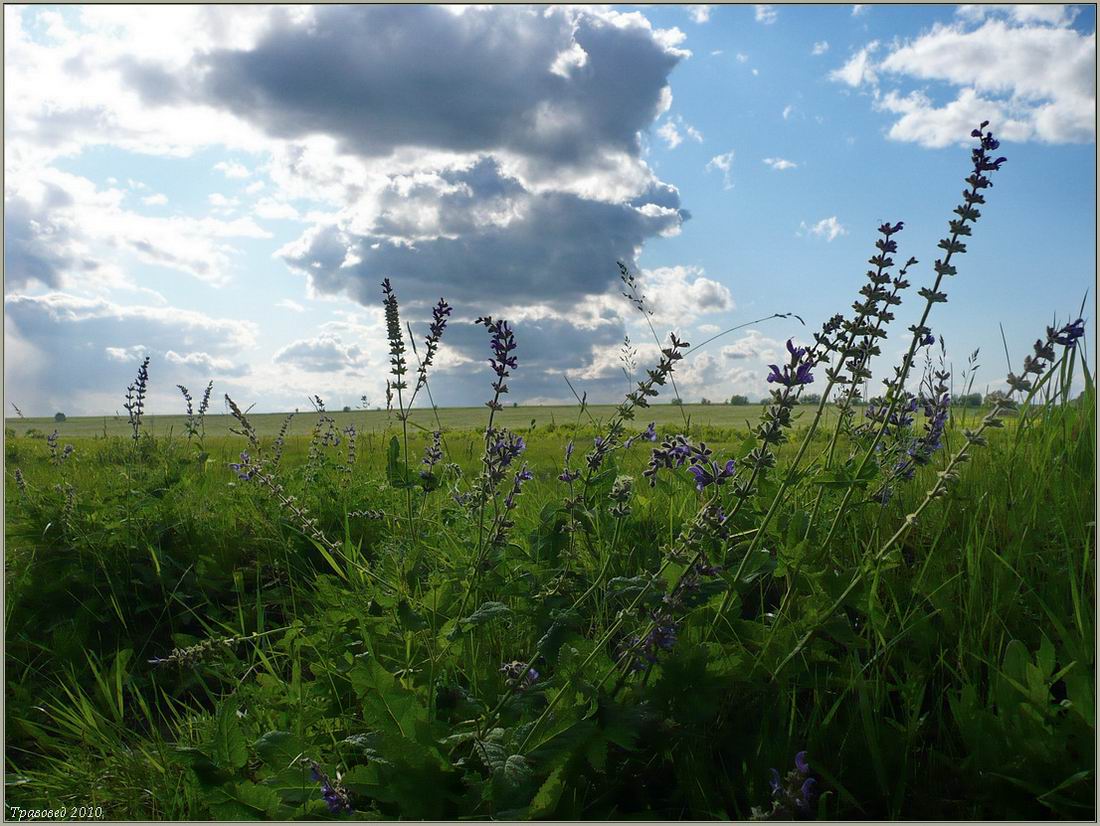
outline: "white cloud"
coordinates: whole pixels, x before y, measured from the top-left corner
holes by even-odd
[[[824,238],[827,242],[831,242],[841,235],[847,234],[847,229],[841,225],[836,216],[823,219],[809,227],[805,222],[800,223],[799,236],[808,232],[816,237]]]
[[[701,315],[732,310],[735,306],[730,291],[725,285],[704,276],[702,268],[676,266],[642,270],[637,276],[653,312],[653,321],[662,327],[678,327],[689,324]]]
[[[703,142],[703,135],[696,129],[685,121],[678,115],[667,120],[657,129],[657,133],[666,143],[669,149],[674,149],[683,142],[684,136],[697,142]]]
[[[794,111],[794,105],[788,105],[784,107],[782,112],[782,116],[784,120],[788,120]]]
[[[766,4],[755,4],[755,21],[769,26],[777,21],[778,12],[775,6]]]
[[[736,59],[738,62],[743,64],[748,62],[749,58],[748,54],[740,53],[736,53]]]
[[[889,129],[889,137],[934,148],[967,141],[971,129],[981,120],[990,120],[997,134],[1009,140],[1036,140],[1049,143],[1081,143],[1095,140],[1095,32],[1085,35],[1068,27],[1074,12],[1063,7],[981,7],[959,7],[960,20],[949,25],[939,24],[913,40],[893,43],[890,53],[876,64],[870,57],[878,45],[875,41],[855,54],[844,66],[830,73],[830,79],[855,87],[871,86],[875,109],[901,115]],[[948,97],[937,102],[926,88],[880,90],[880,84],[886,81],[948,84]]]
[[[133,286],[123,268],[132,259],[182,272],[215,285],[228,281],[236,249],[223,240],[233,238],[266,238],[271,236],[248,218],[226,221],[213,218],[159,217],[134,212],[121,206],[125,193],[115,188],[100,190],[90,180],[48,167],[40,170],[21,169],[9,170],[6,183],[6,283],[9,289],[36,281],[50,287]]]
[[[673,120],[667,120],[657,129],[657,133],[666,143],[669,149],[674,149],[681,144],[683,139],[678,130],[677,126]]]
[[[277,364],[288,364],[309,372],[329,372],[345,370],[353,370],[362,364],[365,352],[356,344],[344,344],[341,337],[331,332],[323,332],[315,337],[295,341],[278,350],[272,357],[272,361]]]
[[[221,172],[226,177],[232,179],[243,179],[248,177],[252,174],[249,169],[240,163],[233,161],[228,162],[222,161],[215,164],[213,168],[217,171]]]
[[[881,62],[882,71],[926,81],[944,81],[960,87],[956,100],[940,108],[931,104],[907,110],[908,124],[896,123],[892,136],[902,140],[915,140],[933,147],[968,139],[969,128],[957,133],[952,141],[937,133],[936,125],[955,120],[981,99],[1001,111],[1000,122],[988,114],[978,120],[988,120],[1007,138],[1020,140],[1031,139],[1054,143],[1091,141],[1095,139],[1095,33],[1085,36],[1072,29],[1037,25],[1013,26],[1002,20],[990,19],[971,32],[959,26],[936,25],[930,32],[896,49]]]
[[[852,7],[851,14],[853,17],[860,16],[866,13],[869,9],[869,5],[865,4],[854,4]]]
[[[705,167],[706,171],[720,170],[723,174],[723,185],[726,190],[732,189],[734,185],[731,178],[731,172],[735,151],[731,149],[729,152],[712,157]]]
[[[253,208],[253,213],[258,217],[262,219],[273,220],[296,220],[300,217],[298,210],[288,203],[269,198],[262,198]]]
[[[293,312],[299,313],[305,310],[304,306],[290,299],[283,299],[275,304],[275,307],[289,310]]]
[[[826,53],[829,49],[829,43],[823,40],[814,43],[811,51],[811,55],[818,56]]]
[[[1059,4],[964,4],[957,7],[955,12],[958,16],[971,21],[978,21],[990,16],[1004,15],[1021,24],[1039,23],[1056,26],[1064,26],[1070,24],[1078,15],[1079,9],[1074,6]]]
[[[168,201],[167,197],[164,194],[159,193],[148,196],[142,198],[142,203],[153,206],[158,205],[165,205]]]
[[[697,24],[703,24],[709,21],[712,8],[710,5],[688,5],[686,8],[692,21]]]
[[[829,76],[831,80],[844,83],[852,87],[859,87],[865,83],[875,84],[877,80],[877,75],[870,55],[878,49],[878,41],[873,41],[858,51],[840,68],[832,71]]]
[[[762,161],[776,171],[782,171],[797,168],[797,164],[788,160],[780,158],[766,158]]]

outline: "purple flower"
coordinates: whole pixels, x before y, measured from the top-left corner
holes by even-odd
[[[695,476],[696,488],[700,492],[712,484],[720,485],[727,479],[733,477],[735,473],[735,461],[731,459],[726,462],[724,467],[719,467],[718,462],[711,462],[707,465],[692,465],[687,469]]]
[[[519,690],[524,690],[536,684],[540,678],[540,674],[534,667],[525,667],[524,663],[517,661],[504,664],[499,671],[504,674],[509,682],[515,684]]]
[[[1070,347],[1074,347],[1078,339],[1084,335],[1085,329],[1085,324],[1084,319],[1080,318],[1075,321],[1064,326],[1053,335],[1053,341],[1061,346]]]
[[[806,348],[794,347],[792,339],[788,339],[786,346],[790,356],[790,363],[781,369],[775,364],[769,365],[771,371],[767,378],[768,383],[778,383],[790,387],[812,383],[814,379],[811,372],[813,365],[813,357],[803,360],[807,352]]]
[[[311,761],[311,776],[313,781],[321,785],[322,796],[330,812],[335,815],[346,813],[352,814],[354,810],[350,802],[348,792],[339,785],[339,778],[336,785],[332,784],[329,778],[320,768],[317,763]]]
[[[650,422],[646,430],[640,435],[645,441],[656,442],[658,437],[655,428],[655,422]]]
[[[233,463],[228,466],[238,477],[241,481],[250,481],[254,476],[256,472],[256,468],[252,466],[250,456],[245,450],[240,453],[240,463]]]
[[[810,768],[807,757],[807,752],[803,750],[797,753],[795,757],[795,763],[796,767],[801,774],[806,775],[810,774]]]

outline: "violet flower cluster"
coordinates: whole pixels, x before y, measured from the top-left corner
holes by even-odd
[[[422,479],[429,479],[433,477],[434,468],[443,458],[443,454],[441,446],[441,432],[437,430],[432,433],[432,442],[425,449],[424,457],[421,463],[426,467],[419,472]]]
[[[385,277],[381,284],[384,298],[383,302],[390,353],[391,374],[394,378],[390,384],[391,389],[399,391],[408,387],[404,377],[407,372],[407,368],[404,354],[405,350],[401,329],[398,302],[389,280]]]
[[[789,388],[795,386],[808,384],[813,382],[814,378],[811,372],[815,362],[813,357],[806,358],[808,352],[807,348],[795,347],[792,339],[787,339],[786,348],[790,356],[789,363],[783,366],[782,371],[776,363],[769,365],[771,371],[767,378],[767,383],[777,383]]]
[[[514,335],[507,321],[501,320],[494,320],[489,316],[477,318],[476,323],[484,325],[491,335],[490,344],[494,356],[488,361],[496,377],[492,387],[494,391],[494,398],[485,404],[492,410],[497,411],[503,409],[498,398],[509,391],[506,382],[510,375],[510,371],[517,369],[517,358],[511,353],[517,348]]]
[[[429,328],[429,334],[425,340],[425,356],[419,363],[417,383],[414,394],[427,384],[427,375],[428,369],[432,364],[438,348],[449,317],[454,309],[441,297],[433,309],[433,320]]]
[[[812,807],[817,797],[817,781],[809,764],[806,751],[799,751],[795,757],[795,768],[782,777],[777,769],[771,769],[769,784],[772,795],[772,809],[767,812],[755,807],[752,812],[752,820],[783,820],[806,819],[812,816]]]
[[[314,782],[320,784],[322,797],[332,815],[352,814],[354,809],[350,801],[350,796],[347,790],[341,786],[339,773],[334,784],[315,761],[310,761],[311,767],[311,776]]]

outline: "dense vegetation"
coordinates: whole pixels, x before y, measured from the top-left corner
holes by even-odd
[[[488,317],[491,397],[482,429],[418,428],[407,412],[427,381],[451,311],[441,300],[426,339],[407,353],[395,292],[384,284],[392,363],[390,427],[366,432],[337,423],[318,403],[308,437],[282,429],[262,435],[231,398],[235,435],[206,433],[208,398],[191,399],[180,431],[155,435],[143,426],[148,359],[126,395],[128,435],[6,439],[6,752],[9,804],[30,810],[94,804],[109,818],[1033,818],[1094,816],[1095,389],[1083,355],[1083,322],[1047,329],[1002,398],[983,410],[952,406],[943,347],[927,326],[997,168],[995,138],[976,129],[973,168],[905,355],[881,397],[855,404],[916,260],[893,267],[900,225],[885,224],[853,314],[829,318],[808,347],[789,342],[785,363],[770,366],[774,396],[753,427],[650,423],[649,401],[672,384],[688,344],[672,336],[622,406],[598,415],[580,405],[570,421],[503,427],[508,377],[521,366],[522,330]],[[625,293],[645,313],[645,299],[624,267]],[[811,382],[820,399],[799,404]]]

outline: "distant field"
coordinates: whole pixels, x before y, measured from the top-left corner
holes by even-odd
[[[659,428],[670,429],[689,420],[691,424],[719,428],[749,429],[758,422],[763,406],[699,405],[675,406],[664,403],[639,412],[637,420],[643,427],[654,420]],[[102,417],[72,417],[58,424],[51,418],[8,418],[4,424],[22,437],[31,428],[47,433],[57,429],[61,438],[85,438],[106,435],[128,435],[131,431],[127,418],[111,416]],[[498,425],[520,430],[529,426],[570,425],[578,421],[579,407],[562,405],[507,407],[496,418]],[[437,429],[437,420],[447,430],[478,429],[484,427],[488,412],[486,407],[422,409],[415,410],[410,421],[421,427],[432,430]],[[341,428],[353,423],[360,432],[378,432],[399,424],[394,414],[383,411],[355,411],[330,413]],[[180,415],[157,416],[149,415],[143,421],[143,428],[157,435],[184,434],[185,417]],[[277,433],[286,413],[248,415],[261,437]],[[303,410],[292,420],[289,432],[292,436],[308,435],[316,419],[313,410]],[[234,419],[227,415],[207,415],[206,434],[214,437],[227,435]],[[584,418],[606,419],[615,411],[614,405],[589,406]]]

